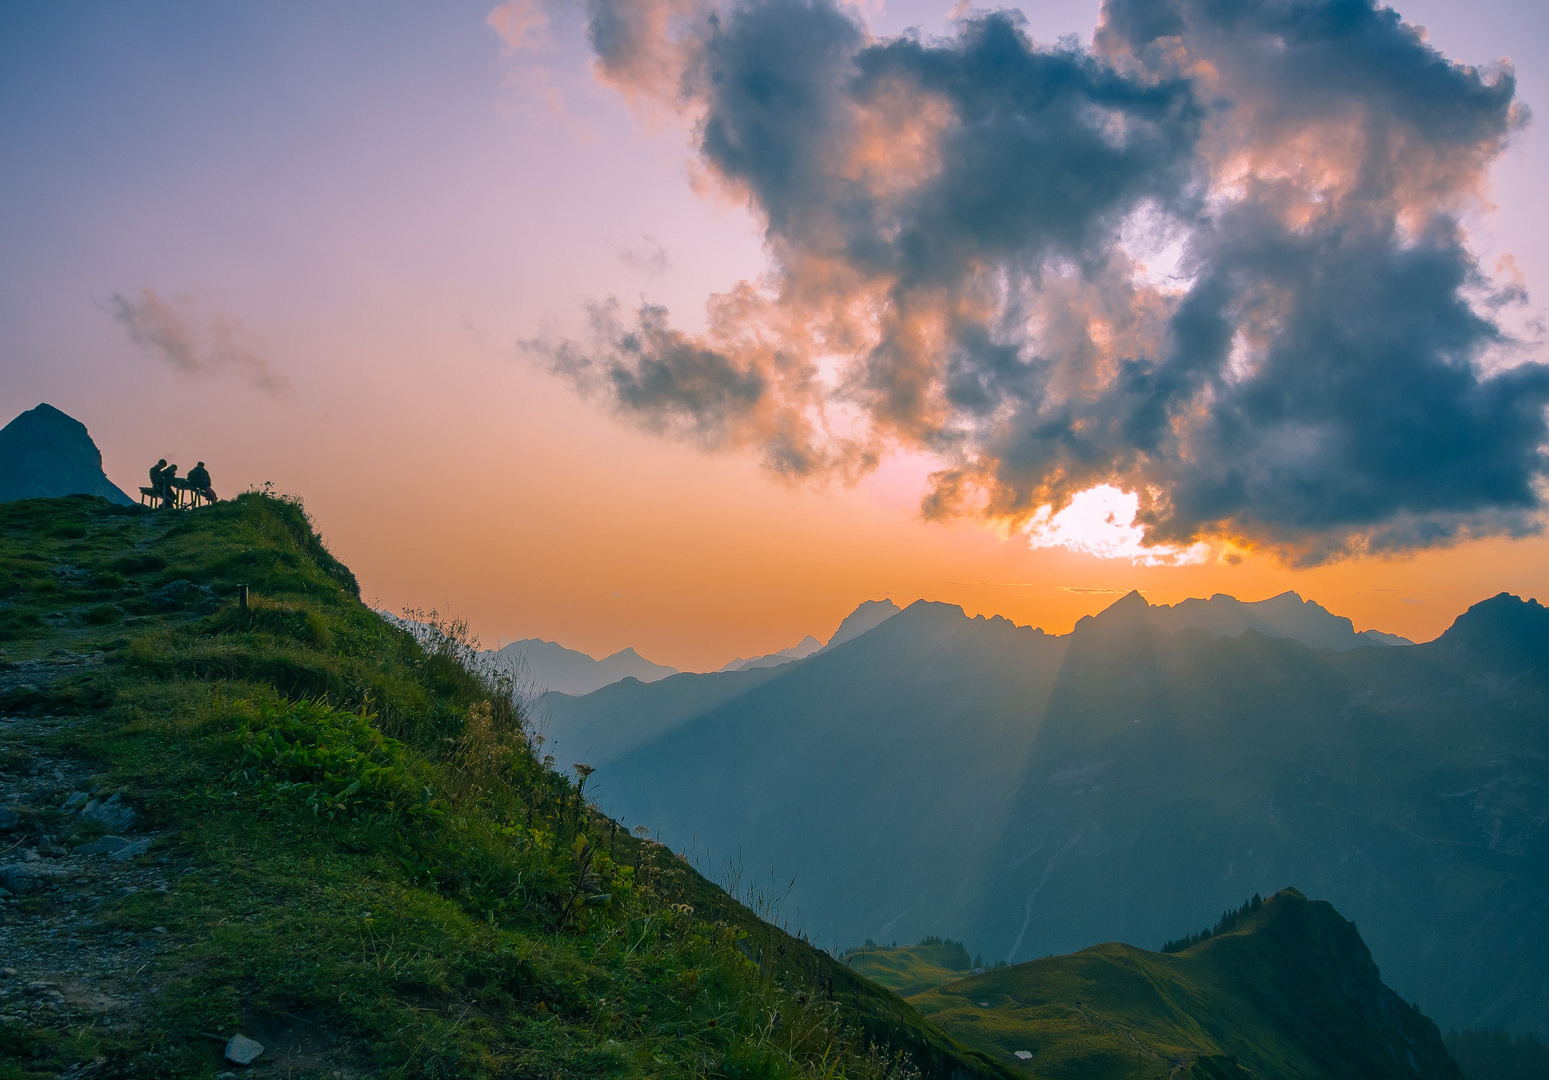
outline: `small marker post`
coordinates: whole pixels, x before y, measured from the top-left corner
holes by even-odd
[[[238,590],[239,610],[244,612],[248,610],[249,588],[248,584],[238,584]]]

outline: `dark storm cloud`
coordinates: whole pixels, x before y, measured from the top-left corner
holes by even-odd
[[[1509,70],[1486,73],[1448,61],[1393,12],[1358,0],[1110,0],[1090,50],[1031,43],[1013,12],[972,16],[950,38],[871,40],[863,26],[828,0],[750,0],[716,6],[694,0],[590,0],[591,30],[602,76],[627,93],[692,115],[708,173],[763,216],[772,274],[713,299],[704,334],[675,332],[662,309],[645,305],[626,326],[614,308],[598,308],[589,341],[545,344],[557,370],[605,394],[621,415],[719,447],[755,447],[773,469],[793,475],[866,469],[891,446],[926,448],[943,461],[923,504],[927,515],[978,513],[1016,525],[1100,482],[1139,493],[1148,542],[1183,545],[1205,538],[1271,548],[1300,561],[1539,529],[1545,500],[1549,368],[1533,362],[1502,368],[1493,304],[1512,298],[1480,273],[1458,222],[1522,117]],[[1147,235],[1181,240],[1179,275],[1167,282],[1140,266]]]

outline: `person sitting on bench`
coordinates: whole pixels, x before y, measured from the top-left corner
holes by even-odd
[[[163,457],[149,471],[149,476],[151,483],[151,491],[155,497],[161,499],[161,506],[171,505],[171,490],[168,481],[167,461]],[[174,465],[171,471],[175,472],[176,467]]]
[[[186,480],[191,490],[211,503],[217,502],[218,498],[211,487],[211,478],[203,462],[199,461],[194,468],[189,471]]]
[[[176,507],[178,503],[178,488],[186,488],[186,481],[177,477],[178,466],[174,463],[167,466],[162,473],[164,485],[164,501],[163,506],[169,506]]]

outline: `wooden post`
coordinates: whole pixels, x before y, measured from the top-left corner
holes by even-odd
[[[248,610],[249,588],[248,584],[238,584],[238,591],[239,609],[244,612]]]

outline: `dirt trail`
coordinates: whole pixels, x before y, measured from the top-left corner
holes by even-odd
[[[143,891],[166,891],[179,868],[155,848],[156,835],[141,830],[135,805],[118,792],[103,789],[85,760],[44,749],[83,720],[76,716],[0,716],[0,950],[0,1022],[73,1029],[87,1023],[112,1030],[134,1025],[146,996],[157,992],[159,959],[168,951],[163,933],[134,934],[101,915],[104,902]],[[9,665],[0,675],[0,685],[42,685],[81,670],[92,661],[76,658]],[[71,1071],[76,1077],[96,1074],[89,1063]]]
[[[143,817],[131,794],[105,787],[86,759],[68,752],[69,732],[87,718],[73,715],[0,715],[0,1023],[63,1031],[131,1032],[178,965],[181,943],[163,927],[148,927],[121,913],[122,902],[138,893],[169,892],[188,882],[220,887],[216,870],[198,871],[167,839],[144,827]],[[194,1034],[194,1039],[208,1039],[217,1077],[309,1076],[347,1078],[362,1075],[360,1065],[314,1016],[248,1017],[242,1032],[265,1046],[261,1059],[245,1069],[221,1061],[225,1039],[236,1032]],[[58,658],[0,666],[0,690],[47,684],[87,670],[101,659],[62,655]],[[75,1063],[59,1075],[67,1080],[158,1075],[154,1062],[139,1054],[134,1064],[99,1059]]]

